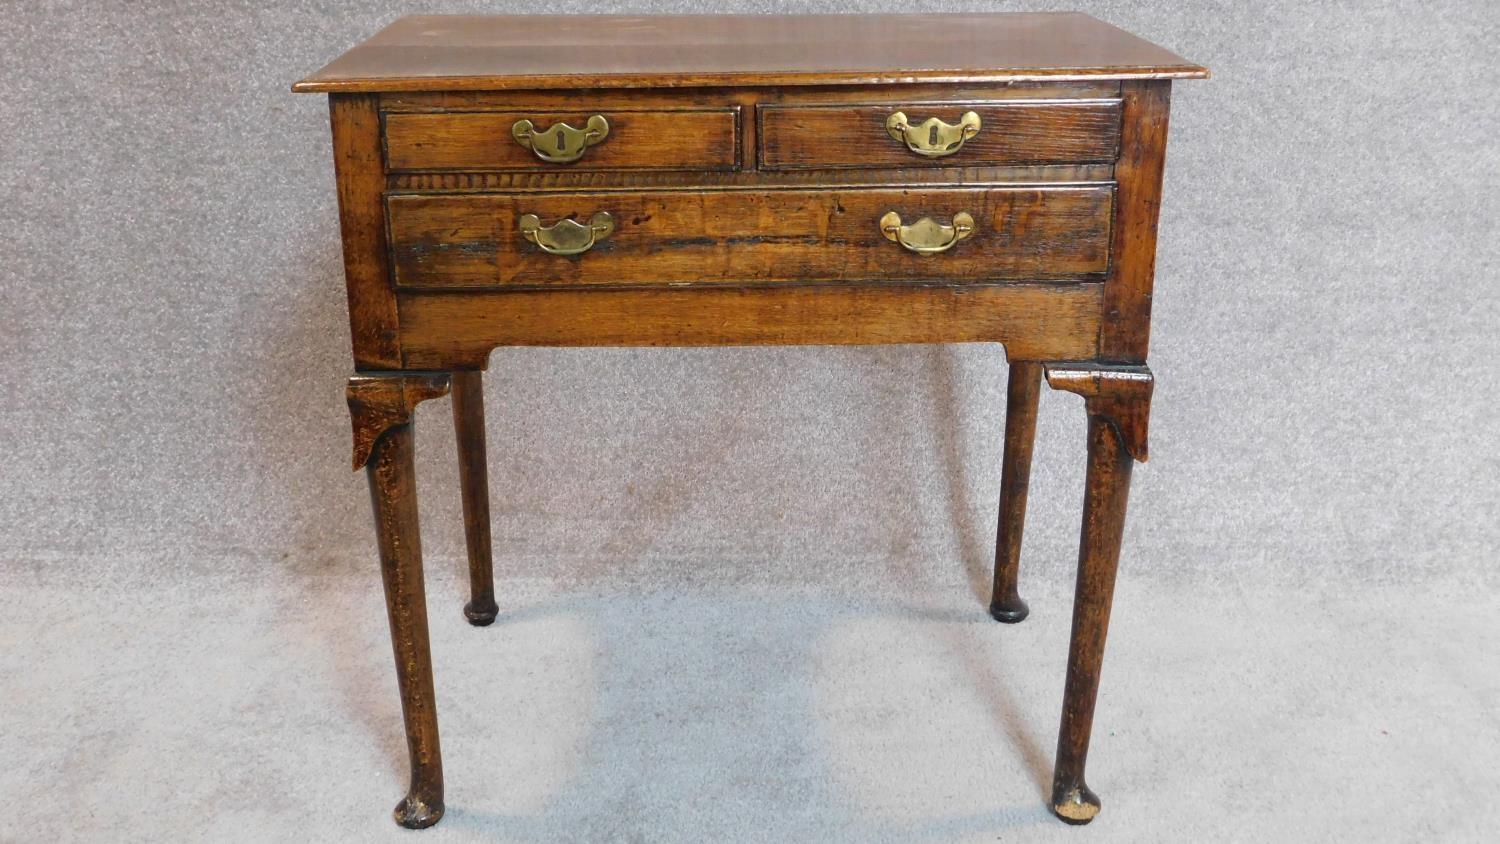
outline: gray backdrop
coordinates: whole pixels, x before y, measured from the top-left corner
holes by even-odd
[[[102,638],[100,649],[49,662],[45,648],[68,611],[107,617],[160,588],[189,603],[280,585],[306,613],[344,590],[377,590],[364,478],[350,473],[343,379],[351,369],[324,98],[289,94],[289,84],[403,12],[532,9],[508,3],[7,3],[0,84],[0,436],[0,587],[9,641],[43,647],[13,664],[85,681],[92,660],[154,659],[127,628]],[[1500,580],[1500,464],[1493,398],[1500,386],[1497,205],[1500,115],[1490,94],[1500,16],[1492,2],[1067,2],[1062,3],[732,2],[714,11],[819,11],[1079,8],[1211,66],[1214,79],[1175,87],[1151,360],[1158,379],[1151,463],[1136,473],[1122,578],[1136,589],[1180,589],[1183,602],[1245,589],[1271,597],[1310,593],[1330,607],[1365,589],[1404,594],[1491,595]],[[797,588],[838,600],[925,567],[953,569],[967,586],[958,606],[979,608],[993,541],[1005,375],[997,346],[716,350],[497,350],[486,375],[497,565],[502,596],[537,589]],[[1022,591],[1065,590],[1076,549],[1085,419],[1077,396],[1046,393],[1042,405]],[[418,412],[419,467],[428,564],[438,585],[460,577],[462,540],[448,405],[436,401]],[[557,11],[708,11],[694,2],[546,3]],[[400,764],[380,758],[386,778],[374,816],[396,795]],[[379,600],[349,618],[380,636]],[[370,688],[394,701],[383,654]],[[461,603],[455,584],[432,611],[446,620]],[[195,636],[192,616],[151,641]],[[10,697],[46,695],[13,678]],[[1037,739],[1049,749],[1052,696]],[[400,745],[382,708],[380,740]],[[1152,621],[1173,629],[1170,606]]]

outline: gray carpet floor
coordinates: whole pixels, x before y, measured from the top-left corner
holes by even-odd
[[[913,841],[1492,840],[1500,819],[1493,796],[1500,784],[1499,600],[1492,591],[1445,587],[1305,591],[1239,580],[1165,585],[1122,571],[1088,776],[1106,808],[1088,829],[1065,828],[1045,812],[1068,629],[1071,585],[1052,575],[1025,583],[1033,617],[1011,628],[984,615],[982,562],[826,567],[795,577],[715,584],[693,574],[701,560],[664,565],[654,581],[563,563],[564,578],[501,579],[503,617],[490,629],[469,628],[460,613],[466,587],[458,559],[429,559],[429,596],[449,811],[438,828],[415,834],[394,827],[388,814],[405,787],[405,753],[377,576],[288,558],[162,582],[142,560],[97,561],[97,582],[65,581],[12,566],[0,597],[0,667],[8,690],[0,742],[1,841]]]

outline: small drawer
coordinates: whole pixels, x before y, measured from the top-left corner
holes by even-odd
[[[511,111],[411,113],[395,112],[384,115],[384,135],[388,170],[392,172],[427,171],[544,170],[735,170],[739,168],[739,108],[684,110],[636,110],[605,108],[578,113]]]
[[[1096,280],[1107,268],[1114,186],[1099,184],[1070,186],[728,190],[695,193],[662,190],[531,194],[395,195],[387,199],[395,282],[403,288],[476,288],[692,284],[921,281]]]
[[[1117,158],[1121,113],[1119,99],[964,101],[821,105],[763,105],[758,107],[759,167],[769,170],[917,167],[954,167],[1047,164],[1109,163]]]

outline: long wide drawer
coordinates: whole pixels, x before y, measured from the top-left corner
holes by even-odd
[[[395,282],[400,287],[469,288],[820,281],[988,281],[1093,278],[1107,270],[1113,191],[1112,184],[1053,186],[737,190],[697,192],[675,190],[536,194],[392,195],[387,200]]]
[[[941,167],[1040,164],[1109,163],[1117,157],[1121,112],[1119,99],[1083,99],[988,102],[935,102],[817,105],[762,105],[758,111],[760,168],[770,170],[937,166]]]
[[[739,108],[677,110],[603,109],[575,114],[542,110],[387,114],[384,126],[387,163],[389,171],[476,170],[733,170],[739,167]]]

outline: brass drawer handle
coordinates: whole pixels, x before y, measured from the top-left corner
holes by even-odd
[[[548,253],[558,255],[576,255],[587,251],[593,247],[597,241],[606,238],[614,229],[615,225],[611,215],[602,211],[593,215],[585,225],[567,217],[549,226],[542,226],[539,217],[534,214],[524,214],[519,219],[519,228],[525,238]]]
[[[882,232],[886,238],[898,243],[908,250],[923,255],[936,254],[947,250],[970,235],[974,228],[974,221],[971,215],[965,212],[954,214],[951,225],[939,223],[929,217],[923,217],[910,225],[903,225],[900,215],[894,210],[882,216],[879,223]]]
[[[911,125],[905,113],[898,111],[889,116],[886,123],[887,132],[893,139],[904,142],[912,152],[925,157],[941,157],[957,153],[967,140],[977,135],[981,127],[981,119],[975,111],[968,111],[961,116],[958,124],[947,124],[934,116],[916,125]]]
[[[602,142],[609,134],[609,123],[603,115],[595,114],[588,118],[585,128],[577,129],[566,123],[558,123],[544,130],[538,130],[530,119],[518,120],[512,127],[512,135],[522,146],[532,151],[539,159],[551,163],[568,163],[580,159],[587,148]]]

